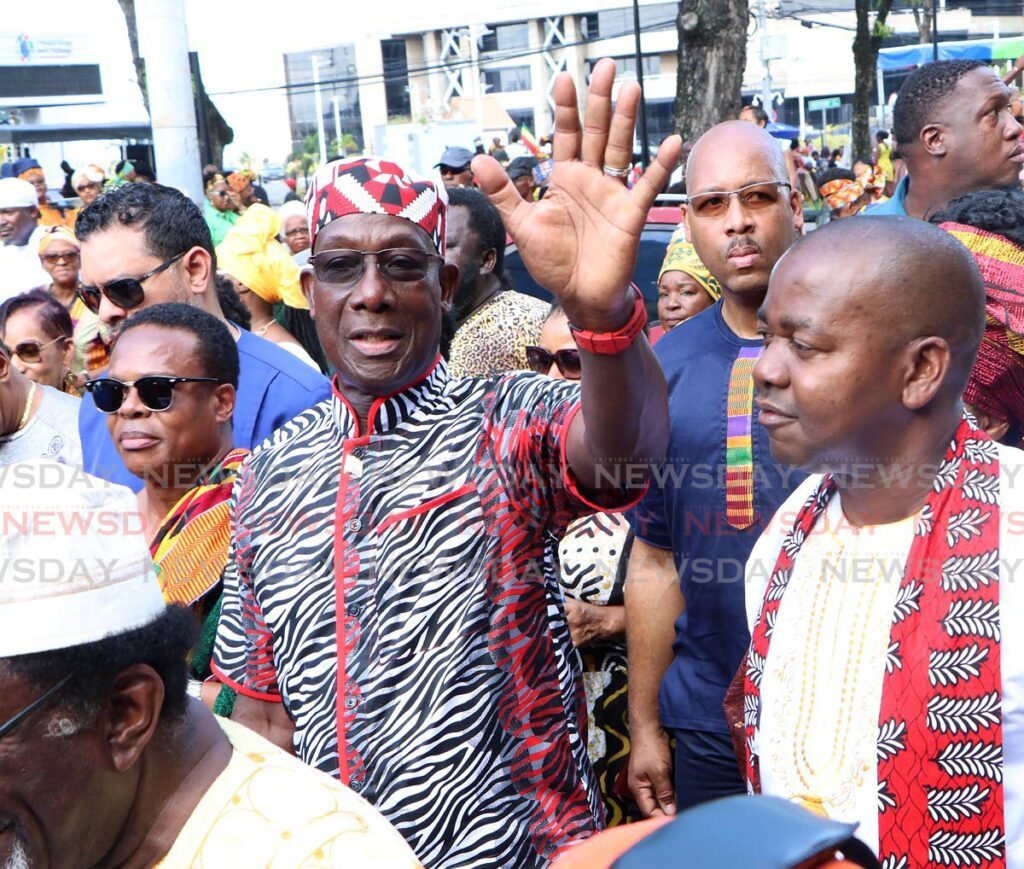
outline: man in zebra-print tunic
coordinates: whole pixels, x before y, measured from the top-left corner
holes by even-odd
[[[641,462],[664,452],[667,429],[666,383],[643,333],[643,300],[628,287],[647,210],[678,157],[679,139],[672,137],[632,192],[619,181],[630,151],[638,88],[623,84],[612,121],[613,63],[596,67],[587,105],[588,132],[582,136],[572,81],[559,80],[553,183],[543,202],[527,205],[492,158],[478,158],[473,171],[502,215],[533,275],[557,294],[577,332],[584,374],[578,387],[524,372],[493,379],[451,380],[438,353],[442,317],[457,283],[457,267],[443,261],[446,205],[443,188],[385,160],[354,158],[321,168],[307,196],[313,254],[302,281],[326,354],[338,370],[332,399],[295,418],[253,455],[234,490],[235,533],[215,658],[215,672],[239,693],[234,716],[361,792],[394,824],[427,867],[538,867],[602,826],[602,813],[581,727],[583,700],[570,668],[571,652],[559,592],[543,570],[545,531],[561,533],[572,518],[595,509],[622,509],[637,500],[647,475]]]

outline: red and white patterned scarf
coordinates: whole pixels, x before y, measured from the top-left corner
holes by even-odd
[[[997,445],[965,418],[954,436],[920,516],[894,609],[883,684],[877,745],[879,848],[884,869],[916,869],[935,866],[1005,867],[999,601],[999,465]],[[761,706],[760,689],[776,617],[800,549],[835,492],[835,483],[827,475],[800,511],[777,559],[753,633],[744,682],[744,724],[748,786],[760,791],[757,745]]]

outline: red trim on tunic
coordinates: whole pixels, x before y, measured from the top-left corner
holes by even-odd
[[[563,479],[566,489],[573,498],[597,512],[617,513],[625,511],[637,505],[647,492],[650,485],[650,480],[645,481],[645,486],[626,502],[618,506],[613,506],[595,503],[582,494],[569,463],[567,456],[567,446],[570,427],[575,417],[582,409],[582,404],[578,403],[567,413],[559,438]]]
[[[356,438],[365,437],[374,433],[374,419],[381,406],[390,399],[424,382],[435,370],[441,358],[439,353],[429,368],[417,379],[400,387],[389,394],[376,398],[371,405],[367,417],[367,423],[368,431],[366,436],[362,435],[359,424],[359,417],[352,405],[341,392],[337,374],[331,380],[332,393],[347,407],[353,418]]]
[[[347,520],[345,513],[345,498],[349,476],[344,470],[346,456],[349,451],[348,441],[344,441],[342,447],[342,458],[333,529],[336,621],[337,677],[336,690],[336,724],[339,760],[339,778],[343,784],[349,785],[350,775],[345,716],[345,701],[347,686],[346,606],[345,573],[345,550],[344,525]],[[358,418],[353,419],[358,431]]]
[[[283,702],[280,693],[276,692],[260,692],[245,686],[226,675],[215,663],[211,662],[211,670],[220,682],[231,688],[238,693],[250,698],[267,702]]]
[[[400,521],[412,518],[431,509],[457,499],[476,490],[476,485],[470,482],[457,489],[420,504],[415,507],[394,513],[386,517],[377,527],[377,533],[381,533],[388,527]]]

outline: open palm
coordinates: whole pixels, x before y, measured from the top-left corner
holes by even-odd
[[[581,327],[613,328],[628,308],[626,290],[631,279],[647,211],[668,179],[679,157],[680,141],[677,135],[663,141],[655,160],[631,191],[620,180],[605,173],[604,168],[625,169],[631,163],[634,125],[640,93],[635,82],[623,83],[613,112],[611,101],[615,62],[605,59],[594,68],[587,100],[585,129],[581,129],[574,84],[568,74],[560,76],[554,90],[556,105],[553,169],[547,193],[539,202],[525,202],[496,161],[488,157],[477,157],[472,166],[479,184],[497,208],[532,277],[556,295],[572,321]]]

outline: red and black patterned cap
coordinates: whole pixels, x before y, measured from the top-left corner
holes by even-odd
[[[421,227],[430,237],[439,253],[444,255],[447,195],[443,184],[414,176],[397,164],[386,159],[356,157],[330,163],[317,170],[306,196],[306,208],[312,247],[315,243],[317,233],[332,220],[352,213],[389,215],[407,220]]]

